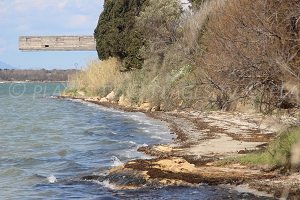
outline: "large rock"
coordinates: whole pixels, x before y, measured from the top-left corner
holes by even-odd
[[[150,103],[146,102],[145,102],[141,104],[139,108],[146,111],[151,111],[152,107]]]
[[[160,111],[160,106],[154,106],[153,108],[152,106],[151,112]]]
[[[85,96],[85,92],[81,91],[79,91],[76,93],[80,96]]]
[[[105,98],[101,98],[99,102],[102,103],[106,103],[110,101],[108,99],[104,97]]]
[[[118,103],[120,106],[129,107],[131,106],[131,104],[129,100],[129,99],[126,98],[125,95],[122,95],[119,99]]]
[[[114,101],[115,99],[115,92],[113,91],[107,95],[106,98],[106,99],[110,101]]]

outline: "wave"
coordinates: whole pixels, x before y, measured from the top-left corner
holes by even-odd
[[[107,112],[114,113],[118,114],[115,116],[119,116],[121,115],[125,117],[133,120],[137,122],[137,123],[146,127],[141,128],[141,131],[148,134],[152,134],[155,133],[162,136],[161,138],[165,139],[169,141],[172,138],[169,136],[170,130],[166,122],[162,122],[162,121],[150,118],[143,113],[139,112],[130,112],[130,113],[112,108],[108,108],[103,106],[88,102],[78,99],[69,99],[72,101],[77,102],[93,107],[100,109],[102,111]]]
[[[126,161],[134,159],[148,159],[152,157],[148,155],[143,153],[144,152],[139,152],[138,149],[143,146],[147,146],[145,145],[138,145],[132,148],[120,151],[115,152],[122,158],[122,160],[126,160]]]
[[[117,158],[119,157],[113,156],[112,156],[112,162],[113,162],[112,166],[115,167],[121,166],[125,164],[119,160],[121,159]]]
[[[111,181],[107,180],[101,181],[95,180],[92,181],[92,182],[100,185],[105,188],[113,190],[116,190],[117,188],[117,186],[109,182]]]
[[[51,176],[47,177],[48,182],[53,184],[54,183],[58,182],[57,181],[57,178],[53,175],[49,175]]]

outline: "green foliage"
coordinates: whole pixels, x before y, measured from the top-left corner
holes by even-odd
[[[179,19],[181,15],[182,11],[180,1],[176,0],[149,0],[149,5],[140,14],[137,18],[137,23],[140,28],[140,30],[144,35],[144,36],[147,41],[148,48],[161,49],[167,45],[173,44],[177,40],[179,25]]]
[[[193,7],[198,7],[206,1],[208,0],[189,0]]]
[[[290,165],[291,149],[293,145],[300,141],[300,128],[296,128],[292,130],[281,134],[278,138],[269,144],[269,145],[266,150],[245,155],[240,157],[230,158],[220,162],[220,164],[239,163],[247,165],[266,165],[270,167],[274,167],[278,168],[283,167],[287,170],[289,170]]]
[[[64,91],[63,91],[62,95],[66,95],[69,96],[74,97],[78,95],[78,89],[74,88],[68,88]]]
[[[99,21],[94,33],[97,44],[97,50],[99,58],[102,60],[108,59],[110,57],[116,57],[121,59],[126,70],[129,70],[135,68],[141,68],[143,60],[139,54],[140,48],[144,45],[144,40],[141,33],[137,28],[135,24],[135,19],[143,8],[147,1],[148,0],[106,0],[104,6],[104,10],[100,16]]]

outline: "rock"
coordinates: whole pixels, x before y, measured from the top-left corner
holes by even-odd
[[[162,103],[159,107],[161,111],[165,111],[165,105],[163,104]]]
[[[98,97],[91,97],[83,99],[86,101],[92,102],[96,101],[100,101],[102,99]]]
[[[108,99],[104,97],[105,98],[101,98],[99,102],[102,103],[106,103],[110,101]]]
[[[129,99],[126,98],[125,95],[122,95],[119,99],[118,103],[120,106],[129,107],[131,106],[131,104],[129,100]]]
[[[160,111],[160,110],[159,106],[154,106],[153,108],[152,106],[151,112]]]
[[[115,98],[115,92],[113,91],[107,95],[106,98],[108,101],[113,101]]]
[[[81,91],[79,91],[76,93],[80,96],[85,96],[85,92]]]
[[[151,111],[152,107],[150,103],[146,102],[144,103],[143,103],[139,106],[139,110],[140,109],[147,111]]]
[[[94,98],[85,98],[84,101],[94,101]]]

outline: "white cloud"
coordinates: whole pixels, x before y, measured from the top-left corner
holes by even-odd
[[[5,47],[7,44],[5,43],[7,43],[4,39],[0,38],[0,54],[3,54],[5,51],[6,50]]]
[[[42,9],[46,6],[43,5],[41,0],[14,0],[13,3],[13,8],[18,12],[24,12],[38,9]]]
[[[90,18],[88,15],[72,15],[68,20],[67,25],[68,27],[73,28],[79,28],[88,23]]]
[[[53,9],[59,11],[64,11],[68,6],[71,7],[75,8],[82,11],[90,11],[94,9],[95,9],[95,4],[90,4],[88,1],[84,0],[10,0],[12,1],[6,0],[0,0],[0,14],[2,9],[7,6],[1,6],[6,4],[6,5],[10,4],[10,10],[15,10],[18,12],[42,11],[49,9]],[[99,8],[96,8],[100,10],[102,5],[103,5],[103,0],[98,0],[99,2]]]
[[[63,11],[67,5],[69,1],[70,0],[66,0],[59,2],[57,5],[58,9],[61,11]]]
[[[0,47],[6,44],[6,40],[4,38],[0,38]]]
[[[30,31],[31,30],[31,26],[27,24],[21,24],[17,26],[16,29],[18,32],[23,32]]]
[[[100,10],[102,7],[104,3],[104,0],[97,0],[99,7],[95,7],[95,4],[86,3],[88,2],[85,0],[72,0],[72,4],[77,8],[82,11],[89,12],[93,10],[95,10],[95,9],[100,11]]]
[[[86,14],[97,11],[101,12],[100,11],[103,5],[103,0],[97,0],[99,7],[95,6],[95,2],[93,3],[89,3],[88,1],[84,0],[0,0],[0,17],[4,15],[2,14],[14,13],[18,14],[27,13],[33,15],[37,12],[42,12],[46,11],[54,13],[57,12],[62,12],[67,11],[70,13],[74,13],[79,14],[86,13]]]
[[[0,54],[3,54],[5,52],[5,48],[1,47],[0,48]]]
[[[3,1],[4,0],[0,0],[0,16],[1,18],[5,16],[8,12],[11,2],[8,3]]]
[[[46,0],[48,1],[42,0],[12,0],[13,4],[11,8],[11,9],[15,9],[18,12],[22,12],[39,11],[43,11],[47,9],[53,9],[57,10],[62,11],[64,10],[69,1],[70,0]]]

